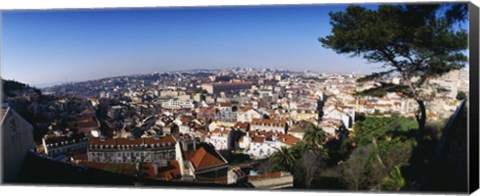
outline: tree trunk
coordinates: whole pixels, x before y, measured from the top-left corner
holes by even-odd
[[[425,131],[425,126],[427,117],[426,114],[426,108],[423,100],[416,100],[419,106],[419,109],[416,115],[416,119],[418,124],[418,131],[416,135],[417,144],[419,148],[423,147]]]
[[[312,181],[313,181],[312,177],[308,177],[306,181],[306,187],[307,189],[311,188]]]

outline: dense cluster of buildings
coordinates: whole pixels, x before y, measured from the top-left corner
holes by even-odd
[[[45,106],[33,106],[35,110],[48,111],[44,115],[59,114],[55,116],[47,116],[52,119],[46,128],[48,132],[42,139],[36,150],[48,156],[53,157],[61,155],[70,157],[69,161],[74,164],[102,169],[116,167],[129,168],[132,164],[143,165],[145,169],[133,168],[134,173],[144,172],[150,179],[200,182],[237,183],[240,179],[262,184],[264,178],[275,178],[284,185],[290,183],[291,175],[283,173],[251,175],[231,165],[224,156],[225,152],[247,155],[254,160],[266,159],[281,147],[291,147],[304,138],[306,128],[310,126],[317,126],[324,130],[330,138],[338,137],[339,130],[344,129],[351,131],[358,114],[393,115],[412,116],[417,109],[416,102],[399,93],[389,93],[383,97],[355,96],[356,91],[373,87],[378,83],[370,82],[360,86],[355,81],[360,76],[353,74],[334,74],[303,72],[290,72],[282,70],[257,70],[246,68],[232,68],[218,71],[197,71],[127,76],[57,86],[43,90],[48,94],[58,97]],[[459,103],[455,98],[458,91],[468,91],[468,80],[462,79],[465,74],[464,69],[430,82],[452,89],[452,91],[436,94],[436,100],[426,103],[429,117],[434,120],[448,117]],[[398,78],[393,78],[392,82],[403,82]]]

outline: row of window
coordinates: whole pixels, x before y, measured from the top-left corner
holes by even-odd
[[[151,153],[112,153],[93,152],[89,153],[89,159],[95,161],[117,162],[124,162],[141,161],[143,158],[143,161],[149,162],[153,161],[174,160],[175,158],[175,153],[173,152],[155,154],[154,153],[153,158]]]
[[[66,146],[58,148],[47,148],[47,151],[49,155],[54,155],[68,153],[73,151],[86,150],[87,144],[87,143],[83,144],[79,144]]]

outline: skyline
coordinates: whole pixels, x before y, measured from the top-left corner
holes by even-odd
[[[196,69],[221,69],[229,67],[241,67],[285,69],[295,71],[305,71],[347,73],[360,72],[364,74],[379,70],[379,64],[370,64],[360,57],[352,58],[346,55],[340,55],[323,47],[317,39],[331,33],[328,12],[346,9],[347,4],[333,5],[248,6],[162,8],[100,9],[16,11],[2,11],[2,78],[15,80],[35,86],[44,86],[48,84],[92,80],[115,76]],[[359,4],[370,9],[375,9],[377,4]]]

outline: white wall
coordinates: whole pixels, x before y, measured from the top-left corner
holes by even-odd
[[[2,122],[1,121],[2,129],[2,137],[3,147],[2,145],[3,153],[2,161],[3,171],[3,182],[13,182],[18,179],[18,175],[23,165],[24,160],[29,150],[35,148],[33,137],[33,127],[24,119],[14,111],[12,109],[8,109],[8,110]]]

